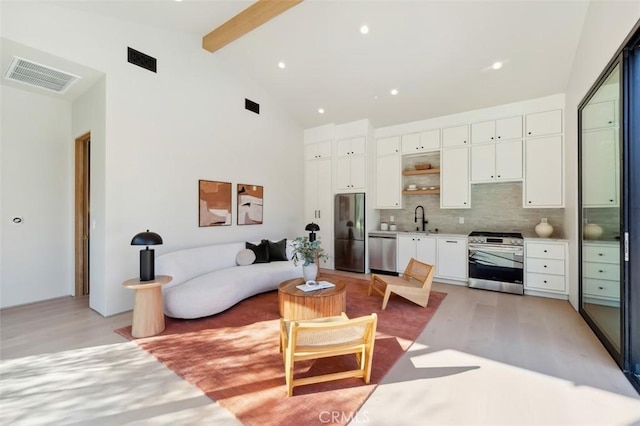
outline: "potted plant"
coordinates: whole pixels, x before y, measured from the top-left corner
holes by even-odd
[[[309,237],[298,237],[293,240],[293,263],[297,266],[299,262],[303,262],[303,276],[305,281],[314,280],[317,278],[318,270],[317,260],[322,259],[326,260],[328,257],[321,245],[320,238],[310,242]]]

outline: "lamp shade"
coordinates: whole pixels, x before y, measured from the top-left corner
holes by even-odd
[[[131,241],[131,245],[139,245],[143,246],[156,245],[164,244],[163,243],[162,237],[158,234],[154,232],[146,231],[147,232],[142,232],[135,235]]]
[[[308,231],[315,232],[320,230],[320,229],[319,225],[312,222],[306,225],[305,230]]]

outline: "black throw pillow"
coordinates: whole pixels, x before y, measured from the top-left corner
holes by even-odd
[[[271,241],[267,240],[262,240],[262,245],[266,242],[268,246],[269,256],[269,262],[278,261],[288,261],[286,250],[287,240],[283,238],[283,240],[276,242]]]
[[[264,241],[257,245],[247,242],[246,243],[246,248],[251,250],[255,253],[256,257],[255,261],[253,263],[269,263],[269,251],[268,244]]]

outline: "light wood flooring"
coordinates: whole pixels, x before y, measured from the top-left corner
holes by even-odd
[[[392,369],[357,413],[329,413],[333,416],[352,419],[352,424],[383,425],[466,424],[491,425],[505,424],[558,425],[640,425],[640,398],[577,312],[565,301],[528,296],[518,296],[435,283],[433,289],[448,294],[434,317],[412,347]],[[88,308],[86,298],[64,298],[0,311],[0,422],[4,424],[44,425],[55,424],[168,424],[237,425],[234,417],[136,346],[112,331],[131,323],[131,312],[105,318]]]

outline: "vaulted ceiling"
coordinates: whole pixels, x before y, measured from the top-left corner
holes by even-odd
[[[586,1],[515,0],[511,1],[433,1],[375,0],[347,1],[306,0],[212,54],[221,55],[235,63],[252,79],[258,83],[304,128],[368,118],[378,127],[434,117],[564,92],[588,6]],[[64,6],[154,26],[192,33],[202,37],[253,3],[241,0],[115,1],[54,2]],[[496,71],[490,66],[499,60],[503,67]],[[368,35],[359,32],[362,25],[368,25]],[[389,93],[396,88],[397,96]]]

